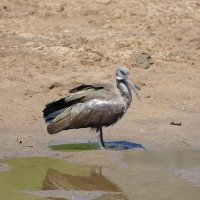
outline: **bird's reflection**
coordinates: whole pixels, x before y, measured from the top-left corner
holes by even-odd
[[[112,199],[127,200],[126,194],[125,196],[122,191],[117,185],[113,183],[102,174],[101,168],[92,169],[90,172],[90,176],[76,176],[69,174],[64,174],[52,168],[48,168],[46,176],[44,180],[42,190],[55,190],[76,191],[93,191],[102,192],[101,195],[95,198],[97,200],[110,200]],[[58,198],[52,198],[52,200],[61,200]]]
[[[55,169],[49,168],[47,172],[47,174],[43,182],[43,190],[55,190],[62,189],[66,190],[87,191],[94,191],[92,190],[99,191],[105,191],[118,192],[122,192],[120,188],[115,184],[110,181],[104,176],[102,175],[101,168],[96,169],[98,170],[92,169],[90,172],[90,176],[76,176],[68,174],[63,174]]]

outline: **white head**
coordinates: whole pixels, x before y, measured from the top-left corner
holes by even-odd
[[[139,101],[140,99],[138,92],[138,87],[134,85],[134,84],[130,75],[129,69],[127,67],[123,66],[122,67],[118,67],[116,71],[116,78],[117,82],[121,82],[125,84],[127,87],[132,88],[136,95]]]

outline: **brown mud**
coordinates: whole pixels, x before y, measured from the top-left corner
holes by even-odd
[[[198,1],[182,0],[171,1],[143,0],[139,1],[97,0],[85,1],[81,0],[69,1],[63,0],[53,1],[1,0],[0,5],[0,134],[1,138],[0,157],[27,155],[44,155],[49,154],[48,145],[60,143],[96,141],[96,135],[88,129],[66,131],[53,136],[47,134],[41,111],[47,102],[66,94],[69,89],[81,83],[102,82],[115,84],[115,67],[126,64],[130,69],[135,83],[141,87],[141,102],[137,102],[136,97],[124,118],[112,127],[104,130],[105,140],[126,141],[132,141],[142,144],[148,149],[200,149],[200,128],[199,124],[200,118],[200,94],[199,90],[200,80],[200,6]],[[181,126],[171,125],[172,122],[180,124]],[[86,157],[90,157],[92,153],[88,153]],[[110,152],[105,153],[109,156]]]

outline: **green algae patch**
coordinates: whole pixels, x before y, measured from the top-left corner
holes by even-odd
[[[65,151],[77,151],[92,150],[96,150],[100,149],[100,148],[98,143],[69,143],[67,144],[62,144],[49,146],[52,150]],[[107,141],[109,142],[105,142],[105,147],[106,149],[115,150],[132,150],[136,149],[145,150],[145,148],[142,144],[130,142],[131,141]]]
[[[18,200],[42,200],[47,198],[41,197],[37,197],[30,194],[25,193],[24,191],[33,190],[41,190],[43,186],[43,181],[44,181],[48,171],[50,169],[58,170],[59,172],[64,173],[70,174],[72,176],[90,176],[90,168],[83,166],[76,165],[68,163],[66,161],[59,159],[47,157],[23,157],[21,158],[17,158],[0,160],[0,164],[6,164],[11,167],[11,171],[0,171],[0,199],[3,200],[13,199]]]
[[[72,143],[68,144],[54,145],[53,145],[49,147],[53,150],[66,151],[75,151],[90,150],[97,150],[99,149],[99,145],[96,143]]]

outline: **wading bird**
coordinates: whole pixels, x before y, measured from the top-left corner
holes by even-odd
[[[138,92],[138,87],[133,84],[128,68],[124,67],[119,67],[116,71],[116,79],[117,87],[107,84],[103,84],[81,85],[69,91],[69,95],[65,97],[55,101],[48,103],[43,111],[43,115],[47,124],[48,122],[47,130],[49,134],[54,134],[63,130],[85,128],[95,128],[99,144],[101,149],[105,149],[105,145],[103,139],[103,134],[102,127],[106,127],[112,125],[118,121],[125,113],[130,105],[132,100],[132,96],[131,89],[133,89],[137,96],[138,100],[140,99]]]

